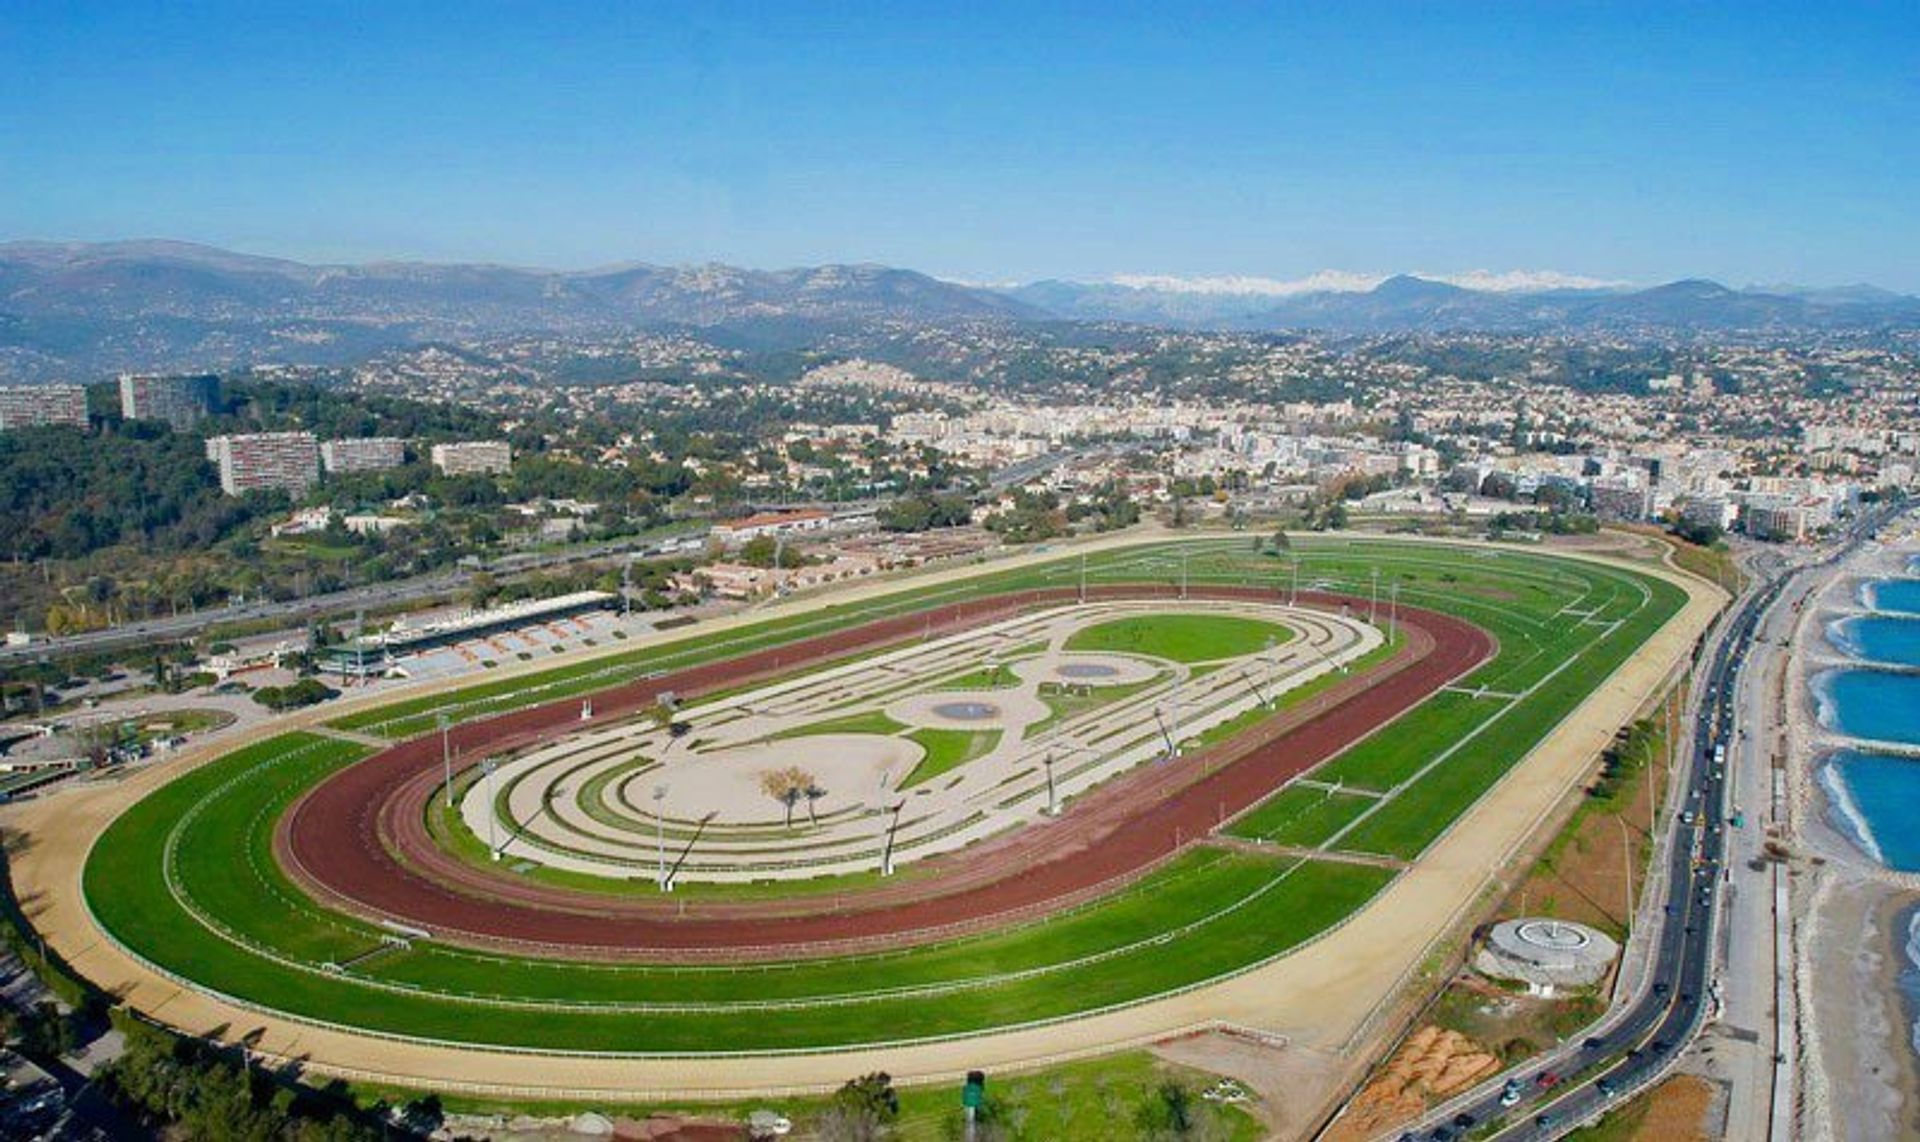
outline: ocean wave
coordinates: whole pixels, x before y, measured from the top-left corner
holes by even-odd
[[[1837,721],[1837,705],[1832,693],[1833,681],[1839,671],[1829,669],[1818,672],[1809,682],[1809,688],[1816,702],[1816,719],[1823,728],[1838,732]]]
[[[1830,758],[1819,766],[1819,782],[1828,795],[1828,801],[1843,833],[1847,835],[1863,853],[1882,866],[1886,865],[1884,854],[1867,819],[1855,801],[1834,759]]]
[[[1826,639],[1832,647],[1841,653],[1857,660],[1866,661],[1861,646],[1852,632],[1857,623],[1858,616],[1847,616],[1830,620],[1825,629]]]

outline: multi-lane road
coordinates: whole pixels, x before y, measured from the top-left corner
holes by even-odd
[[[1691,735],[1674,786],[1679,796],[1667,819],[1671,831],[1656,884],[1660,908],[1652,923],[1651,968],[1637,987],[1587,1034],[1510,1070],[1452,1100],[1402,1136],[1423,1139],[1484,1138],[1541,1140],[1558,1138],[1660,1080],[1722,1000],[1716,974],[1721,913],[1736,873],[1728,864],[1729,830],[1758,831],[1756,814],[1730,796],[1731,765],[1767,758],[1767,751],[1738,737],[1765,690],[1741,686],[1757,632],[1784,595],[1797,600],[1805,591],[1790,590],[1806,573],[1833,565],[1885,523],[1892,513],[1885,508],[1861,517],[1840,538],[1834,555],[1796,568],[1780,559],[1754,561],[1762,575],[1735,603],[1703,646],[1697,672]],[[1749,873],[1748,902],[1769,918],[1772,897],[1757,874]],[[1749,989],[1770,989],[1779,965],[1750,954],[1735,967],[1752,974],[1762,959],[1772,968],[1765,980],[1744,980]],[[1767,1137],[1766,1112],[1752,1115],[1753,1137]],[[1770,1080],[1766,1089],[1742,1092],[1748,1102],[1776,1097]],[[1764,1061],[1781,1066],[1777,1047]],[[1758,851],[1754,837],[1741,851]]]

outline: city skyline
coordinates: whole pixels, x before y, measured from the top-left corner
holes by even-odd
[[[1644,285],[1681,278],[1920,290],[1920,228],[1904,208],[1920,185],[1907,140],[1920,122],[1920,91],[1902,55],[1920,21],[1913,11],[1854,6],[1810,13],[1785,6],[1427,10],[1391,5],[1268,14],[1234,8],[1201,20],[1146,10],[879,14],[675,9],[459,12],[429,7],[358,15],[349,28],[328,14],[227,8],[168,14],[108,5],[14,17],[0,49],[0,159],[13,173],[0,202],[0,238],[70,240],[169,237],[318,262],[481,261],[571,269],[627,261],[785,266],[872,261],[980,283],[1141,276],[1297,280],[1316,274],[1547,272]]]

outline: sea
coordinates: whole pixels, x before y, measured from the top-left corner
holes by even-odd
[[[1905,618],[1897,615],[1874,614],[1851,616],[1834,621],[1829,627],[1829,639],[1837,649],[1863,662],[1920,668],[1920,615]]]
[[[1920,747],[1920,674],[1895,672],[1863,667],[1838,667],[1820,672],[1813,681],[1822,726],[1849,737]]]
[[[1869,581],[1862,588],[1862,604],[1877,611],[1911,614],[1920,614],[1920,578],[1903,578]],[[1909,565],[1920,569],[1920,562]]]
[[[1830,645],[1857,663],[1821,672],[1813,681],[1822,724],[1839,733],[1865,739],[1920,745],[1920,608],[1920,555],[1907,564],[1908,576],[1871,581],[1861,586],[1858,601],[1874,613],[1838,619],[1826,631]],[[1817,771],[1832,823],[1872,860],[1897,871],[1920,872],[1920,758],[1843,747],[1822,758]],[[1892,940],[1905,959],[1898,985],[1910,1024],[1909,1038],[1914,1051],[1920,1055],[1920,906],[1901,913]]]

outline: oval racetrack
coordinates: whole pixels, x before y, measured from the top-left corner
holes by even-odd
[[[281,820],[275,854],[300,884],[321,899],[360,915],[428,930],[437,937],[529,953],[608,958],[789,958],[919,942],[1050,913],[1111,889],[1146,872],[1218,824],[1413,707],[1492,656],[1495,640],[1471,623],[1426,609],[1399,608],[1407,643],[1388,663],[1341,681],[1248,733],[1170,765],[1150,766],[1117,779],[1072,805],[1058,821],[1018,830],[967,851],[929,860],[916,877],[826,899],[685,902],[651,894],[616,898],[541,884],[475,866],[441,850],[427,834],[424,808],[441,781],[441,736],[436,732],[395,745],[317,785]],[[638,714],[667,690],[689,699],[922,634],[949,632],[1076,597],[1069,589],[1006,594],[867,623],[805,640],[618,686],[591,696],[597,721]],[[454,726],[450,741],[468,759],[519,748],[579,729],[578,697]],[[1195,585],[1192,598],[1272,602],[1273,589]],[[1105,600],[1174,597],[1172,587],[1096,587],[1089,597]],[[1349,596],[1301,591],[1301,605],[1333,609],[1367,604]]]

